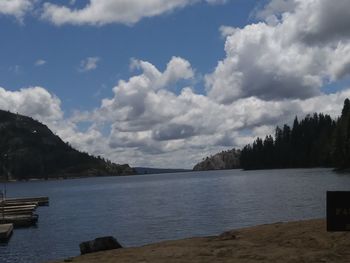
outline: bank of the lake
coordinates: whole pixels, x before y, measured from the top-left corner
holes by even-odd
[[[291,169],[289,170],[272,170],[250,171],[232,170],[118,177],[87,178],[71,180],[16,182],[7,184],[8,194],[13,197],[26,196],[49,196],[50,206],[36,209],[40,216],[37,228],[17,229],[7,245],[0,245],[1,262],[36,263],[70,257],[79,255],[79,243],[101,236],[111,235],[116,237],[124,247],[136,247],[168,240],[177,240],[185,238],[217,235],[226,230],[284,221],[293,221],[325,217],[325,199],[327,190],[350,190],[350,176],[346,174],[338,174],[329,169]]]
[[[264,225],[229,231],[218,236],[195,238],[173,241],[168,241],[135,248],[126,248],[90,254],[55,262],[56,263],[66,262],[87,263],[125,263],[144,262],[161,263],[165,262],[172,263],[185,263],[189,262],[208,263],[216,262],[225,263],[233,262],[242,263],[257,263],[261,262],[278,263],[283,262],[288,263],[305,262],[312,263],[327,262],[346,263],[350,262],[350,255],[349,251],[350,241],[350,233],[332,233],[326,232],[326,227],[325,220],[312,220]]]

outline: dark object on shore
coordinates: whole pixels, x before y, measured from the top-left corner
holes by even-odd
[[[350,191],[327,191],[327,232],[334,232],[339,231],[341,232],[346,231],[350,231]]]
[[[122,247],[119,243],[114,237],[110,236],[106,237],[96,238],[95,240],[83,242],[79,245],[80,249],[81,255],[85,254],[90,253],[107,250],[116,249],[122,248]]]
[[[0,224],[0,243],[5,242],[7,242],[11,236],[13,232],[13,224]]]
[[[225,241],[229,240],[233,240],[237,239],[236,232],[234,231],[228,231],[223,233],[218,236],[218,240]]]

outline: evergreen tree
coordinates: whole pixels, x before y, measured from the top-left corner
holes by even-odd
[[[345,168],[350,167],[350,101],[346,98],[341,116],[336,122],[328,115],[314,113],[313,115],[308,115],[303,119],[299,121],[296,116],[291,129],[286,123],[282,129],[276,126],[274,139],[271,135],[266,136],[264,140],[257,138],[252,145],[248,145],[243,148],[241,155],[241,166],[245,169],[287,168],[308,167],[334,167]]]

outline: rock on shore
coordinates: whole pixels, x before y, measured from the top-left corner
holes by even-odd
[[[68,259],[71,262],[98,263],[96,262],[115,263],[134,263],[139,262],[166,263],[183,263],[187,262],[208,263],[217,262],[224,263],[228,262],[251,263],[261,262],[278,263],[282,262],[287,263],[297,263],[301,262],[316,263],[322,262],[333,263],[346,263],[350,262],[350,232],[336,233],[332,233],[326,232],[326,227],[325,220],[309,220],[295,222],[264,225],[225,232],[221,235],[217,236],[198,238],[193,238],[175,241],[170,241],[153,244],[135,248],[126,248],[88,254],[74,258]]]
[[[207,157],[200,162],[194,166],[193,170],[197,171],[216,170],[231,169],[240,168],[240,150],[232,149],[233,150],[223,151],[221,152],[209,157]]]

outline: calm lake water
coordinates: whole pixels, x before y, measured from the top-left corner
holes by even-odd
[[[125,246],[137,246],[158,241],[196,236],[202,236],[218,234],[226,230],[272,222],[325,217],[325,199],[327,190],[350,190],[350,175],[337,174],[328,169],[292,169],[284,170],[245,171],[235,170],[135,176],[94,178],[56,181],[21,182],[8,184],[8,195],[16,197],[21,196],[50,196],[50,207],[38,207],[39,222],[36,228],[16,229],[8,245],[0,245],[0,262],[41,262],[78,255],[80,242],[107,235],[113,235]]]

